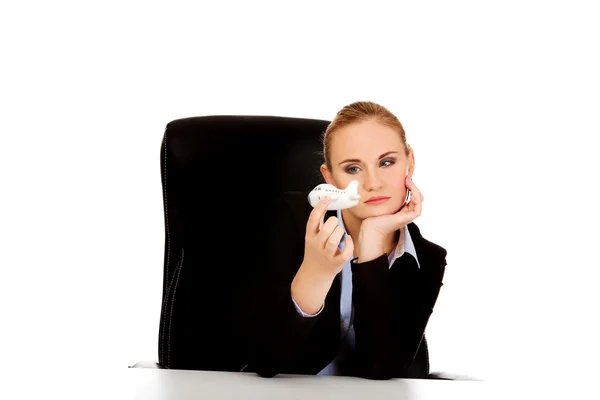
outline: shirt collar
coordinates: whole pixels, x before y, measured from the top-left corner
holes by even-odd
[[[420,266],[413,241],[407,226],[404,226],[400,231],[400,237],[397,245],[390,260],[390,265],[398,258],[400,258],[405,252],[411,255],[415,258],[418,267],[420,268]]]

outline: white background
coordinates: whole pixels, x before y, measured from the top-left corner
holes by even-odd
[[[164,244],[159,152],[165,125],[175,118],[216,114],[256,114],[331,119],[340,107],[357,100],[372,100],[384,105],[398,115],[417,154],[415,182],[427,197],[422,217],[417,221],[426,237],[449,251],[445,285],[428,329],[432,369],[493,380],[550,376],[563,379],[597,376],[600,355],[598,319],[598,186],[597,139],[600,129],[598,14],[590,1],[438,2],[331,1],[271,2],[79,1],[4,2],[0,8],[1,249],[2,365],[11,377],[21,376],[34,366],[44,383],[25,385],[36,391],[61,386],[67,370],[87,382],[90,370],[102,375],[143,360],[156,360]],[[246,179],[253,171],[241,169],[240,179]]]

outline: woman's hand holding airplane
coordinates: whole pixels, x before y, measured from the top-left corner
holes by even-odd
[[[359,252],[359,262],[367,261],[379,257],[384,252],[385,240],[391,234],[407,225],[421,215],[422,205],[424,197],[416,186],[409,177],[406,177],[406,188],[411,191],[411,198],[409,203],[405,205],[397,212],[393,214],[367,218],[362,222],[358,240]]]
[[[313,209],[306,224],[304,259],[291,285],[291,295],[299,308],[305,313],[315,316],[324,305],[325,298],[336,275],[342,270],[345,263],[354,255],[354,244],[350,235],[346,235],[344,251],[341,251],[338,247],[344,233],[343,229],[338,226],[338,221],[337,217],[331,217],[324,223],[324,217],[331,199],[325,196]]]
[[[344,230],[340,227],[337,217],[331,217],[324,223],[324,217],[331,199],[325,196],[312,211],[306,225],[304,264],[312,266],[321,270],[325,273],[333,277],[339,273],[347,261],[353,256],[354,248],[354,244],[350,235],[346,235],[344,250],[340,250],[338,247],[344,235]]]

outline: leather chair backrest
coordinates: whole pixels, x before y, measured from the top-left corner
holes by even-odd
[[[233,371],[242,370],[247,363],[253,329],[254,291],[258,268],[257,258],[272,203],[278,195],[286,191],[309,191],[322,180],[319,170],[322,149],[321,136],[330,121],[297,118],[262,116],[205,116],[174,120],[167,125],[161,148],[161,163],[165,224],[165,247],[163,299],[159,330],[159,363],[166,368]]]

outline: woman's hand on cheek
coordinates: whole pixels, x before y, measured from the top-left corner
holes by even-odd
[[[407,176],[406,181],[406,188],[411,191],[411,198],[409,203],[404,206],[397,212],[393,214],[367,218],[362,222],[359,237],[358,243],[360,258],[365,260],[375,258],[374,255],[379,256],[385,252],[385,239],[392,233],[402,228],[414,220],[421,215],[423,196],[414,183]]]

